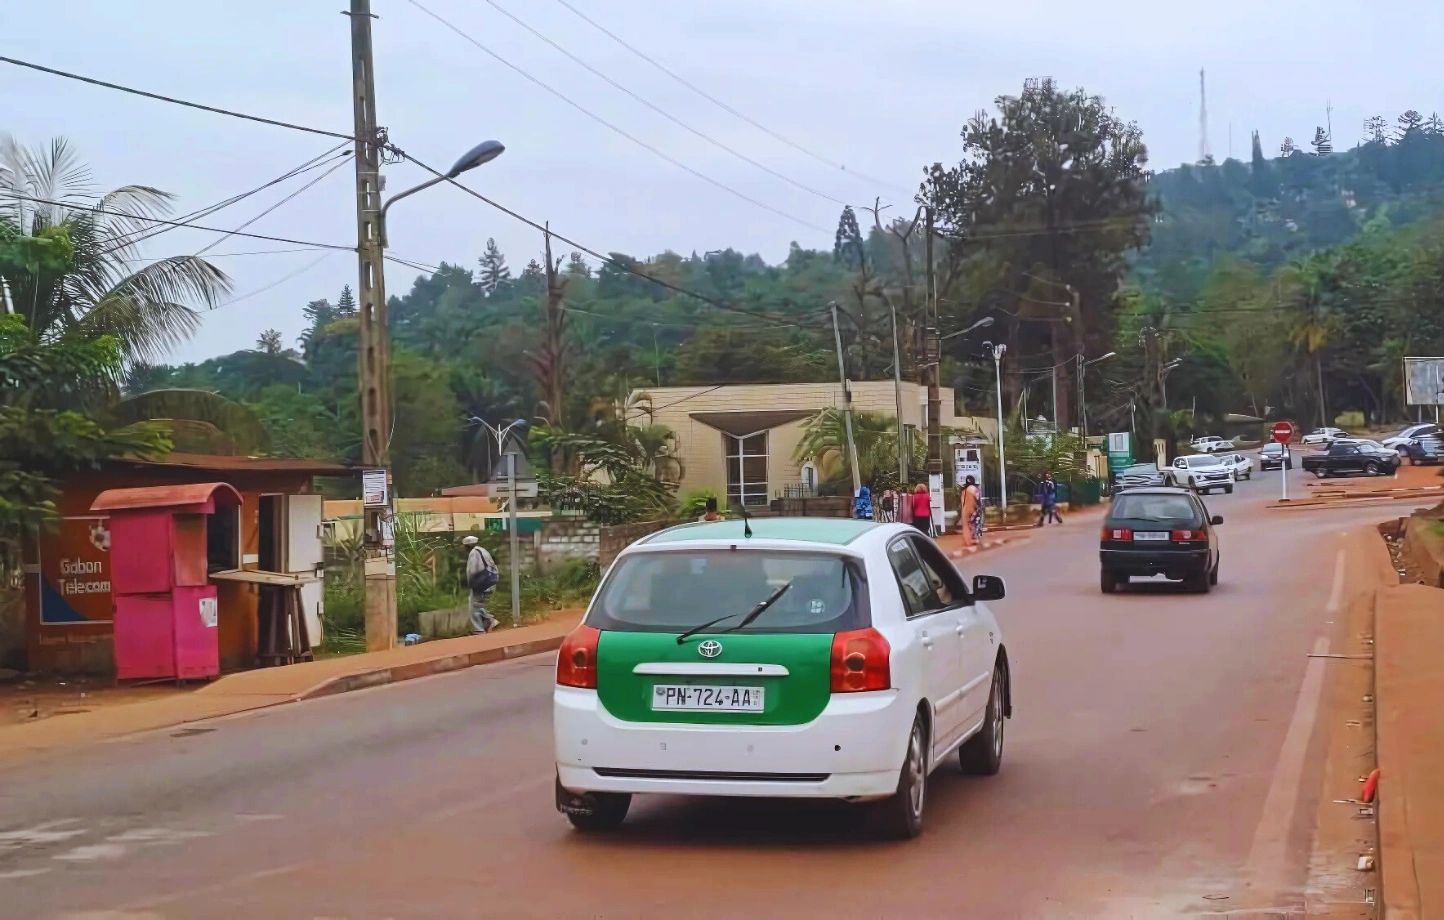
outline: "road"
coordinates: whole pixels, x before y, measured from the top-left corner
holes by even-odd
[[[1300,905],[1317,790],[1321,733],[1311,733],[1318,693],[1307,656],[1321,640],[1337,643],[1339,533],[1348,524],[1386,517],[1392,509],[1278,513],[1262,508],[1278,487],[1276,474],[1206,501],[1224,517],[1221,585],[1206,597],[1148,588],[1105,598],[1098,590],[1095,517],[968,561],[964,573],[992,572],[1008,579],[1009,598],[994,605],[1007,635],[1014,667],[1015,709],[1001,775],[974,780],[947,766],[935,774],[924,836],[902,844],[869,840],[846,805],[640,799],[621,833],[607,839],[578,836],[552,808],[549,698],[553,659],[543,656],[73,750],[0,771],[0,916],[57,918],[714,917],[1172,917]]]

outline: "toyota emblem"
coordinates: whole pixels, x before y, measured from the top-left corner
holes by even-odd
[[[719,641],[709,639],[702,642],[698,645],[698,650],[699,654],[706,658],[716,658],[722,653],[723,649],[722,645]]]

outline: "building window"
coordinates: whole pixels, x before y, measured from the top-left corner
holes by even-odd
[[[744,437],[723,434],[727,476],[727,500],[729,505],[766,505],[768,501],[767,431]]]

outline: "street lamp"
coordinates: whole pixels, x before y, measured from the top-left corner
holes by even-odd
[[[1085,368],[1116,356],[1116,352],[1110,352],[1090,360],[1084,360],[1081,353],[1077,356],[1079,361],[1078,370],[1079,405],[1080,432],[1085,441],[1088,435],[1087,426],[1085,391]]]
[[[516,512],[517,504],[516,469],[516,452],[505,453],[507,460],[509,549],[511,582],[511,622],[513,627],[520,626],[519,555]],[[502,455],[507,436],[518,427],[526,428],[527,422],[523,419],[517,419],[504,427],[495,426],[476,416],[472,416],[471,421],[478,423],[496,438],[498,458]]]
[[[941,336],[940,341],[944,341],[951,338],[964,335],[981,328],[991,326],[994,322],[994,317],[984,317],[964,329]]]
[[[492,161],[502,154],[506,148],[497,140],[487,140],[475,146],[460,157],[444,175],[437,176],[391,197],[382,207],[380,213],[380,232],[383,247],[387,245],[386,214],[390,207],[400,200],[439,183],[452,180],[463,173]]]
[[[1183,361],[1183,357],[1175,359],[1167,364],[1162,366],[1159,370],[1160,395],[1164,410],[1167,411],[1168,406],[1166,392],[1166,380],[1167,376],[1172,370],[1177,368]]]
[[[1001,391],[1001,374],[1000,365],[1001,359],[1007,348],[1006,344],[998,343],[984,342],[983,347],[985,352],[991,353],[994,359],[997,389],[997,403],[998,425],[997,437],[999,458],[999,472],[1001,491],[1001,510],[1006,513],[1008,499],[1007,494],[1005,450],[1004,445],[1005,437]]]

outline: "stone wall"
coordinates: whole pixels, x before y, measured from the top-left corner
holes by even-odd
[[[555,571],[568,561],[579,560],[596,563],[599,557],[602,526],[583,519],[554,518],[545,522],[540,532],[535,535],[536,563],[541,573],[548,574]]]
[[[600,528],[599,552],[596,560],[603,569],[607,568],[625,548],[642,538],[672,525],[669,521],[650,521],[604,527]]]
[[[852,515],[853,500],[846,496],[821,496],[810,498],[784,498],[774,499],[771,505],[772,510],[782,516],[793,517],[825,517],[848,518]]]

